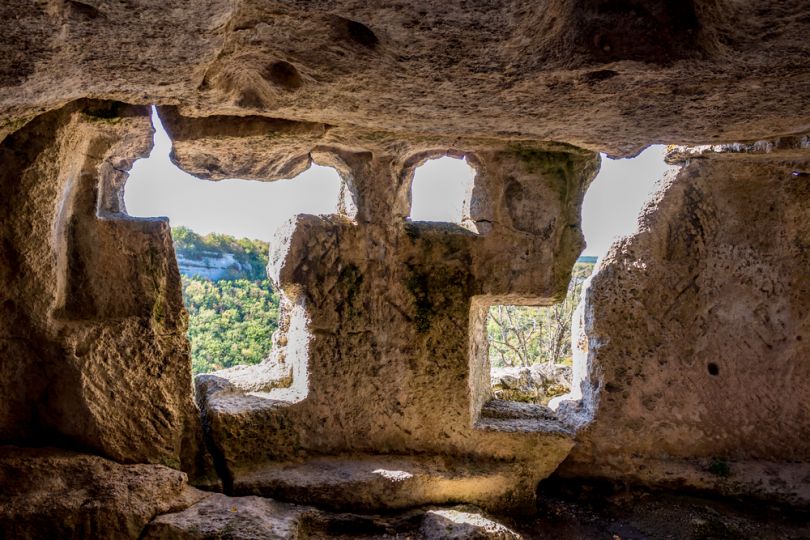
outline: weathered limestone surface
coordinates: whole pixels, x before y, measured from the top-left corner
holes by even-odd
[[[430,0],[332,0],[321,2],[240,0],[205,0],[112,2],[100,0],[6,0],[0,9],[0,118],[4,135],[35,115],[83,97],[103,98],[141,104],[176,104],[187,116],[252,115],[399,132],[553,140],[628,155],[653,142],[696,144],[750,140],[806,131],[810,121],[808,95],[810,88],[810,44],[806,38],[808,15],[806,0],[759,2],[752,0],[586,0],[449,0],[438,6]]]
[[[230,490],[367,510],[464,501],[507,510],[530,507],[536,484],[567,458],[559,473],[676,485],[810,504],[809,315],[810,240],[808,131],[810,124],[810,13],[806,1],[700,0],[512,0],[388,1],[130,0],[6,0],[0,11],[0,441],[72,444],[134,467],[56,451],[0,450],[0,514],[12,536],[137,536],[150,517],[192,505],[182,472]],[[269,271],[286,295],[275,356],[265,364],[200,377],[195,408],[179,279],[167,222],[126,217],[122,196],[128,168],[149,149],[148,108],[156,102],[174,139],[174,161],[199,177],[276,179],[293,176],[314,162],[336,167],[345,181],[338,216],[300,216],[278,237]],[[546,304],[563,295],[572,265],[583,245],[578,221],[582,197],[597,167],[594,154],[569,145],[626,156],[654,142],[700,145],[674,148],[670,159],[687,164],[645,212],[640,233],[614,246],[585,295],[582,355],[574,369],[582,401],[555,400],[559,418],[547,407],[492,399],[484,330],[486,308],[493,302]],[[294,537],[299,517],[275,519],[293,507],[255,498],[210,497],[184,512],[153,521],[149,534],[169,537],[220,534],[235,526],[248,537],[264,524]],[[458,226],[407,222],[413,168],[442,153],[467,158],[479,173]],[[479,534],[437,513],[405,523],[416,536]],[[340,530],[341,519],[306,513],[323,535]],[[383,522],[346,517],[344,524],[388,532]],[[202,425],[220,478],[209,477]],[[245,510],[246,522],[229,518],[230,504]]]
[[[515,510],[525,503],[528,493],[532,493],[536,484],[538,472],[534,470],[535,463],[526,464],[485,460],[460,460],[454,456],[389,456],[352,454],[348,456],[313,458],[301,463],[274,463],[235,471],[232,492],[242,495],[262,495],[340,511],[389,511],[459,501]],[[554,449],[537,448],[538,453],[544,452],[556,456]]]
[[[29,449],[5,446],[0,449],[0,537],[12,539],[75,538],[133,539],[138,537],[145,526],[156,515],[178,510],[192,504],[202,496],[201,492],[188,487],[184,473],[159,465],[121,465],[99,457],[56,449]]]
[[[589,377],[584,384],[596,390],[594,423],[583,433],[561,471],[567,475],[600,475],[649,483],[679,483],[731,493],[761,494],[806,504],[810,501],[807,464],[810,460],[810,338],[810,276],[810,212],[806,203],[810,192],[810,149],[800,140],[718,148],[713,151],[673,149],[672,160],[688,158],[677,177],[671,177],[642,215],[639,233],[614,245],[585,293],[583,359]]]
[[[103,538],[113,540],[145,539],[160,540],[227,538],[234,540],[272,539],[323,539],[339,536],[378,538],[384,535],[401,535],[416,539],[467,538],[498,539],[520,537],[475,507],[428,508],[384,515],[339,514],[253,496],[235,497],[201,491],[188,486],[186,474],[161,465],[136,464],[122,465],[100,457],[61,449],[0,446],[0,537],[18,540]]]
[[[504,525],[482,515],[480,511],[473,507],[464,506],[462,507],[429,510],[426,514],[420,528],[421,535],[426,539],[463,540],[521,540],[522,536]]]
[[[105,102],[83,102],[43,116],[3,141],[0,153],[0,281],[0,366],[11,376],[0,379],[0,440],[60,436],[122,462],[162,463],[197,474],[201,431],[191,392],[190,365],[179,279],[167,221],[133,219],[121,213],[120,188],[133,161],[147,152],[150,146],[148,109]]]
[[[547,403],[552,397],[569,393],[572,377],[572,370],[570,366],[550,364],[539,364],[527,367],[517,366],[510,366],[491,369],[491,383],[493,387],[495,397],[499,399],[532,403]]]
[[[595,155],[560,145],[504,145],[490,141],[459,141],[452,153],[467,156],[479,172],[467,204],[464,225],[408,222],[410,186],[414,168],[429,157],[443,153],[437,142],[397,148],[388,141],[361,141],[373,150],[351,152],[316,142],[310,152],[314,160],[337,166],[355,208],[354,216],[299,216],[274,244],[269,273],[285,294],[278,354],[266,364],[287,364],[292,380],[281,389],[275,380],[261,380],[275,370],[263,365],[198,377],[198,398],[225,483],[241,494],[260,493],[267,496],[296,492],[291,482],[263,469],[305,460],[299,471],[302,492],[314,498],[318,467],[307,461],[325,455],[346,459],[345,475],[362,486],[366,472],[350,465],[354,455],[362,467],[367,455],[383,454],[395,461],[423,453],[434,468],[403,469],[427,487],[371,498],[361,490],[344,489],[333,493],[333,506],[394,507],[464,500],[486,506],[517,505],[533,500],[533,483],[552,471],[569,450],[572,431],[541,412],[521,427],[511,418],[499,418],[476,425],[491,394],[484,333],[478,331],[492,302],[548,304],[565,293],[571,267],[582,246],[578,215],[584,190],[597,170]],[[180,137],[175,157],[206,154],[238,170],[241,162],[230,159],[239,140],[219,134]],[[246,159],[255,162],[297,162],[300,156],[282,145],[280,157],[248,139]],[[470,481],[468,491],[442,487],[466,476],[458,461],[469,460]],[[168,132],[188,134],[183,117],[167,116]],[[511,462],[488,483],[486,471],[501,462]],[[436,469],[433,456],[445,456],[446,475]],[[266,478],[272,486],[255,485],[254,478]],[[227,167],[216,175],[231,175]]]
[[[227,538],[231,540],[282,540],[311,538],[305,531],[304,520],[306,513],[316,513],[313,508],[296,506],[258,497],[230,497],[220,494],[210,494],[202,500],[180,512],[161,515],[153,520],[145,529],[140,537],[145,540],[200,540],[214,538]]]

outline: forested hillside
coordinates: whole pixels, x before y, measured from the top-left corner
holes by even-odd
[[[208,260],[219,261],[229,255],[237,262],[222,279],[213,280],[196,275],[188,266],[180,265],[183,288],[183,299],[189,315],[188,335],[191,343],[192,369],[194,374],[205,373],[241,364],[255,364],[267,357],[272,349],[272,335],[277,327],[279,298],[266,276],[268,244],[257,240],[238,239],[222,234],[201,235],[181,226],[172,230],[178,260],[185,259],[204,263]]]

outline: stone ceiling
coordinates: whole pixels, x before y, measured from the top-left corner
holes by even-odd
[[[642,1],[638,0],[448,0],[439,4],[425,0],[322,0],[318,1],[180,0],[168,4],[161,0],[6,0],[0,7],[4,28],[0,38],[0,138],[34,116],[85,96],[133,103],[175,105],[183,116],[254,115],[397,133],[404,140],[427,134],[451,141],[457,137],[554,140],[626,157],[653,143],[694,144],[749,141],[810,131],[810,10],[807,0],[772,2],[741,0]]]

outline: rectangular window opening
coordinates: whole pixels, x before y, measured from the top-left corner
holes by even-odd
[[[572,327],[574,314],[577,307],[585,280],[591,275],[595,264],[592,260],[584,259],[575,265],[565,299],[555,305],[541,307],[521,305],[495,304],[490,306],[487,313],[486,326],[491,392],[491,398],[498,400],[527,403],[545,406],[554,398],[571,392],[573,362],[572,339]]]

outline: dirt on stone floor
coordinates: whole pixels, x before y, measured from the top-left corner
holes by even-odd
[[[444,529],[424,528],[425,508],[389,515],[319,514],[308,523],[307,532],[310,538],[358,540],[421,540],[439,538],[474,540],[513,539],[516,533],[526,540],[718,540],[735,539],[758,540],[791,540],[810,539],[810,511],[773,505],[767,501],[739,500],[682,491],[653,491],[594,481],[553,479],[542,482],[538,494],[538,514],[531,518],[487,516],[496,526],[488,530],[463,524]]]
[[[698,493],[690,494],[627,488],[597,482],[589,483],[552,479],[541,484],[538,494],[538,517],[529,524],[513,523],[513,528],[527,539],[581,540],[585,539],[644,540],[775,539],[784,540],[810,539],[810,511],[776,506],[764,501],[741,500],[712,497]]]

